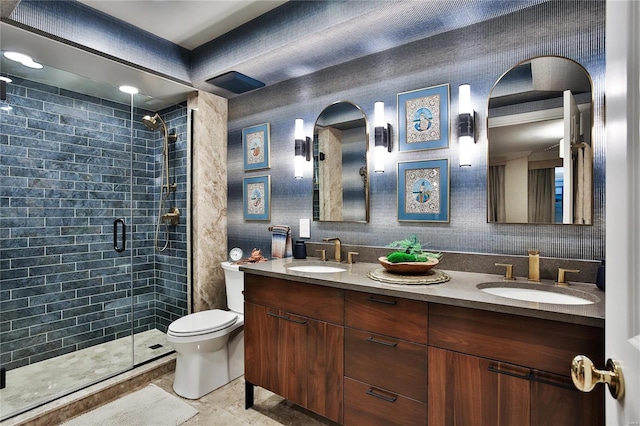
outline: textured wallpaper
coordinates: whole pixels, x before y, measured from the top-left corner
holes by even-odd
[[[238,246],[247,252],[255,246],[270,254],[270,235],[266,227],[276,224],[287,224],[293,227],[294,238],[298,237],[298,219],[312,217],[312,180],[308,177],[298,181],[293,177],[294,119],[304,118],[306,135],[311,136],[315,119],[327,105],[340,100],[349,100],[359,105],[367,115],[371,135],[374,101],[384,101],[386,118],[393,127],[394,151],[387,157],[385,174],[370,173],[370,223],[339,223],[311,222],[311,242],[338,235],[344,243],[372,246],[381,246],[415,232],[428,247],[435,250],[524,255],[530,247],[539,249],[542,256],[578,259],[594,259],[604,257],[605,226],[604,217],[604,77],[605,67],[604,44],[604,2],[546,2],[545,3],[477,24],[411,43],[240,96],[229,101],[228,204],[229,247]],[[558,55],[577,61],[590,73],[594,87],[594,226],[495,224],[486,221],[487,102],[492,86],[503,73],[521,61],[540,55]],[[450,223],[398,222],[397,217],[396,163],[400,161],[428,160],[446,158],[450,163]],[[450,148],[405,152],[397,151],[397,93],[439,85],[450,84]],[[457,132],[458,86],[463,83],[472,84],[472,104],[477,113],[476,129],[478,137],[472,156],[472,168],[459,168]],[[271,123],[271,169],[251,172],[243,172],[241,129],[265,122]],[[272,185],[271,222],[244,221],[242,213],[242,178],[270,174]],[[310,175],[311,167],[304,171]]]

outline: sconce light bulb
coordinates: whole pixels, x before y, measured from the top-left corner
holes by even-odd
[[[382,145],[377,145],[374,149],[374,169],[375,173],[384,173],[385,169],[385,156],[387,153],[387,148]]]
[[[303,131],[304,124],[304,120],[299,118],[295,120],[295,126],[294,137],[296,140],[300,140],[305,139],[304,136],[304,129]]]
[[[459,114],[472,114],[473,110],[471,106],[470,84],[463,84],[459,86]]]
[[[385,127],[386,124],[384,114],[384,102],[379,101],[374,103],[374,127]]]
[[[294,159],[294,168],[295,178],[298,179],[302,179],[304,174],[303,169],[304,169],[305,157],[300,155],[296,155]]]
[[[460,160],[459,167],[471,167],[471,153],[473,148],[474,142],[473,138],[470,136],[460,136],[459,139],[459,144]]]

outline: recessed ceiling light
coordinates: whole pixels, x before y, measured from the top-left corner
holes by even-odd
[[[25,62],[32,62],[33,60],[30,56],[17,52],[10,51],[6,51],[5,53],[4,51],[4,56],[8,59],[18,62],[22,63]]]
[[[138,94],[139,92],[139,91],[136,87],[125,85],[119,87],[119,90],[125,93],[130,94]]]
[[[3,81],[7,83],[12,83],[12,80],[9,78],[4,76],[0,76],[0,81]]]
[[[32,58],[28,55],[17,52],[9,51],[4,52],[4,56],[8,59],[18,62],[30,68],[37,69],[42,69],[43,65],[37,62]]]
[[[25,61],[27,62],[22,62],[22,66],[23,65],[29,68],[36,69],[42,69],[43,67],[43,65],[37,62],[33,61]]]

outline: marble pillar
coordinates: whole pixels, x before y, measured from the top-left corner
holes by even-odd
[[[193,288],[193,312],[218,308],[226,308],[226,298],[224,276],[220,263],[227,260],[227,121],[228,107],[226,99],[200,90],[189,95],[187,101],[188,111],[197,110],[192,124],[194,130],[191,145],[191,233],[192,272],[191,281]]]

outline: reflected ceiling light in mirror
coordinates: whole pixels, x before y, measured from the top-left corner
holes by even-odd
[[[8,59],[20,63],[25,66],[29,68],[38,69],[42,69],[43,65],[37,62],[32,58],[28,55],[17,52],[9,51],[5,51],[4,56]]]
[[[475,143],[475,131],[474,127],[475,113],[471,105],[470,84],[463,84],[459,86],[459,105],[458,128],[460,167],[467,167],[471,166],[471,152]]]
[[[304,136],[304,120],[299,118],[295,120],[295,133],[294,131],[295,145],[294,170],[296,180],[297,179],[302,179],[304,174],[303,170],[304,168],[304,163],[310,161],[311,157],[311,138]]]
[[[390,153],[392,150],[392,144],[390,136],[390,125],[386,122],[384,114],[384,102],[374,102],[374,171],[377,173],[384,173],[385,157],[386,153]]]

